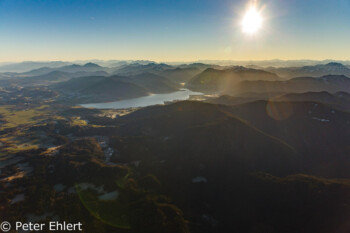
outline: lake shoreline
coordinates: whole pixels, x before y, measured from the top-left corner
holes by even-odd
[[[96,103],[80,104],[78,105],[86,108],[105,109],[120,109],[137,108],[150,106],[155,105],[163,105],[163,104],[175,101],[188,100],[192,96],[197,96],[204,95],[203,93],[190,91],[189,89],[182,89],[175,92],[163,94],[152,94],[147,96],[130,99],[110,102]]]

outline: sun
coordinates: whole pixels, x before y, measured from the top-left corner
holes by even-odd
[[[256,6],[252,5],[246,12],[243,18],[241,26],[244,33],[250,34],[254,34],[259,31],[259,30],[262,26],[263,19],[259,10],[257,10]]]

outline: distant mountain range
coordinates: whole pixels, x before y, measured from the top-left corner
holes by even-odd
[[[177,66],[171,66],[166,64],[150,63],[131,63],[133,64],[119,62],[115,64],[115,67],[104,67],[94,63],[86,63],[85,65],[71,64],[62,66],[52,67],[47,66],[20,73],[21,72],[10,72],[0,73],[0,79],[12,81],[22,78],[35,77],[40,76],[39,78],[27,79],[31,80],[35,79],[45,81],[45,76],[48,82],[55,79],[59,73],[68,78],[72,78],[86,76],[95,76],[99,75],[104,76],[118,75],[123,76],[133,76],[145,73],[150,73],[166,77],[176,83],[182,83],[187,81],[200,72],[209,67],[215,67],[211,65],[201,64],[193,64]],[[61,81],[61,79],[56,79],[56,81]],[[62,81],[66,81],[65,77]]]
[[[142,64],[134,63],[136,64],[126,65],[114,71],[114,74],[130,76],[131,75],[137,75],[142,73],[146,73],[146,72],[155,74],[166,77],[174,82],[181,83],[185,83],[193,77],[209,67],[218,67],[214,66],[205,64],[194,63],[194,64],[176,66],[172,66],[165,64],[155,64],[157,63]]]
[[[166,64],[162,64],[150,63],[145,65],[143,64],[136,63],[134,64],[126,65],[120,68],[113,72],[113,74],[129,76],[131,75],[135,75],[146,72],[159,72],[167,69],[171,69],[173,67],[171,66]]]
[[[208,93],[222,93],[230,90],[236,85],[240,82],[246,80],[270,80],[268,81],[280,80],[276,74],[261,70],[247,68],[239,66],[241,67],[234,67],[227,69],[218,70],[218,69],[209,68],[194,77],[188,82],[186,86],[191,89],[197,91]]]
[[[75,64],[95,63],[101,66],[112,68],[115,67],[119,67],[123,65],[133,64],[137,63],[139,64],[146,65],[151,63],[155,63],[154,61],[144,60],[84,60],[86,61],[80,60],[82,61],[49,61],[37,62],[33,61],[19,62],[0,62],[0,72],[27,72],[34,69],[38,69],[43,67],[56,68],[63,66]],[[273,59],[275,60],[251,61],[242,61],[220,60],[205,60],[195,61],[190,63],[182,62],[163,62],[166,64],[175,67],[190,64],[207,64],[219,66],[253,66],[261,68],[272,67],[282,68],[283,67],[292,67],[313,66],[321,64],[323,65],[329,63],[341,63],[346,66],[350,66],[350,61],[328,60],[319,61],[315,60],[285,60]]]
[[[73,78],[91,76],[108,76],[108,73],[107,73],[103,71],[95,71],[91,72],[83,71],[73,72],[53,71],[49,72],[49,73],[36,76],[22,77],[13,78],[6,83],[11,84],[16,84],[22,86],[30,86],[45,85],[49,85],[53,83],[61,82],[69,80]]]
[[[23,72],[27,72],[34,69],[38,69],[44,67],[52,68],[56,68],[64,66],[74,64],[71,62],[56,61],[48,62],[36,62],[26,61],[28,62],[10,63],[6,63],[2,65],[0,65],[0,72],[19,72],[17,73]]]
[[[97,77],[102,82],[111,83],[106,89],[117,88],[119,82],[129,83],[130,97],[138,97],[150,93],[168,93],[176,91],[182,86],[194,91],[210,94],[228,95],[242,98],[244,93],[255,93],[261,96],[269,93],[268,97],[279,96],[279,94],[312,92],[320,92],[325,91],[330,93],[341,92],[349,92],[350,88],[350,68],[340,63],[333,62],[311,66],[276,68],[272,67],[264,68],[256,65],[240,66],[222,66],[210,64],[198,63],[173,65],[144,61],[132,62],[105,63],[108,67],[90,62],[83,65],[58,62],[46,63],[25,63],[17,64],[26,67],[49,65],[25,72],[10,72],[0,73],[0,85],[4,87],[15,85],[20,87],[45,86],[62,82],[62,86],[71,85],[77,89],[65,88],[68,90],[82,93],[83,82],[89,83],[92,79],[83,77]],[[128,96],[123,94],[119,96],[114,93],[110,99],[126,98]],[[107,93],[112,93],[112,91],[100,94],[106,98]],[[92,91],[83,92],[87,95],[94,93]],[[110,79],[102,79],[102,77],[110,77]],[[81,82],[81,87],[75,83]],[[58,87],[61,85],[54,85],[51,87]],[[238,103],[244,99],[237,100]],[[15,64],[11,64],[15,68]]]
[[[281,77],[285,78],[304,77],[317,77],[327,75],[343,75],[350,76],[350,68],[340,63],[331,62],[331,63],[312,66],[293,67],[279,68],[274,68],[272,67],[264,69],[266,70],[275,73]]]
[[[103,67],[93,63],[87,63],[84,65],[79,65],[75,64],[54,68],[45,67],[29,71],[21,74],[23,76],[34,76],[41,75],[56,71],[64,72],[68,73],[87,72],[93,72],[102,71],[106,72],[110,71],[110,69],[105,67]]]
[[[197,62],[199,62],[207,64],[213,64],[225,66],[239,65],[242,66],[251,66],[251,65],[262,68],[271,67],[276,67],[280,68],[287,67],[296,67],[309,66],[313,66],[321,64],[325,64],[333,62],[340,63],[347,65],[350,65],[350,61],[348,60],[331,60],[331,59],[319,61],[320,60],[309,60],[305,59],[295,60],[290,60],[272,59],[274,60],[269,60],[253,61],[255,60],[247,61],[234,61],[226,60],[228,61],[218,60],[201,60]]]
[[[199,68],[194,66],[195,67],[179,67],[171,69],[168,69],[157,73],[165,77],[167,77],[175,82],[181,83],[185,83],[187,82],[196,75],[200,73],[201,72],[203,68]]]

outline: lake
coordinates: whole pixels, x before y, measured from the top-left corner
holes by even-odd
[[[82,104],[80,105],[87,108],[106,109],[122,109],[129,108],[144,107],[154,105],[164,104],[164,102],[170,101],[181,100],[185,100],[189,99],[190,95],[202,95],[202,93],[196,92],[191,91],[187,89],[184,89],[179,91],[171,93],[163,94],[154,94],[147,96],[137,98],[118,101],[113,102],[101,103]]]

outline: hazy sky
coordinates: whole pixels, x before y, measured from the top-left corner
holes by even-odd
[[[47,60],[125,59],[145,59],[159,61],[183,61],[207,59],[214,60],[257,60],[278,58],[283,59],[333,59],[346,60],[350,59],[350,0],[260,0],[259,4],[263,9],[262,13],[264,20],[262,29],[254,36],[245,35],[239,26],[249,1],[237,0],[97,0],[50,0],[0,0],[0,61]]]

